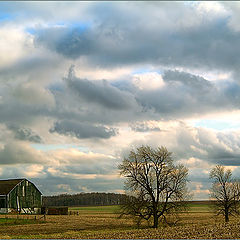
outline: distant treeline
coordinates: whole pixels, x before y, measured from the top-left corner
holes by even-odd
[[[125,194],[105,193],[100,193],[96,192],[98,193],[81,193],[72,195],[68,194],[63,194],[55,196],[43,196],[43,206],[86,206],[111,205],[116,205],[120,204],[126,199],[126,195]]]

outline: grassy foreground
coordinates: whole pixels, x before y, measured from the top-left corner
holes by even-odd
[[[127,218],[118,219],[116,212],[118,206],[84,207],[71,208],[70,211],[78,211],[80,215],[56,216],[47,216],[47,221],[42,223],[19,225],[6,225],[0,227],[0,238],[40,238],[45,239],[50,238],[54,239],[59,238],[107,239],[120,238],[124,239],[157,238],[162,238],[166,239],[173,238],[192,238],[216,238],[224,239],[235,238],[240,238],[240,219],[236,218],[232,218],[228,224],[223,223],[222,218],[218,218],[211,212],[208,204],[200,203],[190,203],[190,208],[189,213],[180,213],[180,220],[176,226],[161,226],[157,229],[148,228],[146,224],[138,229],[132,219]]]
[[[4,217],[6,218],[0,218],[0,227],[2,227],[11,225],[15,226],[16,225],[33,224],[36,224],[36,220],[32,219],[24,219],[26,218],[17,219],[16,217],[8,218]],[[41,223],[43,221],[37,221],[37,223]]]
[[[69,208],[69,211],[78,211],[85,214],[89,214],[93,213],[97,214],[98,213],[100,214],[104,212],[107,213],[117,213],[120,208],[118,205],[114,205],[112,206],[100,206],[74,207]],[[206,201],[207,202],[201,201],[195,202],[189,202],[188,205],[188,212],[211,212],[212,210],[210,204]]]

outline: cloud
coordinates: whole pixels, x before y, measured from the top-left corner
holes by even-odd
[[[105,5],[104,17],[102,14],[102,4],[93,4],[89,9],[89,13],[96,22],[82,31],[81,27],[75,26],[49,27],[36,29],[35,40],[36,45],[43,46],[64,56],[71,59],[75,59],[83,57],[91,64],[105,67],[134,64],[147,64],[182,67],[189,68],[214,69],[237,70],[239,62],[236,53],[240,51],[238,44],[239,33],[232,30],[228,25],[230,11],[219,11],[219,3],[215,3],[216,7],[210,6],[199,3],[195,5],[180,3],[168,4],[161,3],[153,4],[141,4],[139,3],[131,4],[127,7],[119,3],[113,4],[109,3]],[[142,16],[140,6],[148,10],[144,16]],[[175,12],[176,4],[182,11]],[[194,23],[190,24],[186,19],[192,19]],[[155,24],[163,21],[164,24]]]
[[[26,177],[36,183],[41,191],[46,195],[59,194],[63,192],[63,188],[57,188],[58,185],[64,186],[67,185],[72,189],[67,193],[77,193],[81,191],[94,191],[105,192],[118,190],[122,189],[123,183],[123,179],[120,179],[117,168],[118,163],[113,156],[104,154],[89,152],[83,152],[77,149],[70,148],[66,149],[59,149],[42,152],[42,157],[47,161],[37,162],[32,159],[32,161],[26,161],[27,154],[19,156],[19,160],[13,162],[20,164],[16,165],[9,161],[7,164],[2,163],[1,167],[0,178],[17,178]],[[37,151],[33,154],[37,155]],[[29,152],[29,149],[25,150]]]
[[[104,126],[96,126],[86,123],[76,122],[68,120],[64,120],[62,121],[56,122],[52,128],[50,130],[51,134],[52,133],[56,132],[60,134],[73,136],[79,138],[79,139],[90,138],[104,138],[106,139],[116,135],[116,130],[112,128],[108,128]]]
[[[146,132],[157,131],[161,131],[161,129],[157,126],[153,126],[155,125],[150,123],[149,125],[147,122],[136,122],[138,123],[134,123],[130,124],[131,130],[138,132]]]
[[[6,67],[18,61],[24,56],[28,55],[30,51],[31,41],[24,33],[21,29],[14,28],[13,26],[4,26],[0,27],[0,39],[1,37],[0,52],[1,50],[2,54],[0,57],[0,68]]]
[[[34,182],[39,188],[43,193],[45,195],[55,195],[63,193],[66,193],[66,189],[59,189],[56,187],[60,184],[64,184],[62,186],[66,185],[70,186],[71,190],[67,193],[72,194],[82,192],[117,192],[116,190],[120,191],[119,190],[123,189],[123,179],[118,178],[114,179],[110,179],[110,180],[98,178],[98,177],[92,180],[90,179],[81,179],[71,178],[71,176],[65,176],[63,177],[59,176],[50,178],[52,177],[41,179],[43,178],[34,178]]]
[[[166,146],[169,150],[173,152],[174,158],[179,161],[180,160],[191,167],[191,168],[202,165],[205,169],[214,165],[215,164],[220,164],[228,166],[240,166],[240,147],[239,130],[235,130],[228,132],[220,132],[200,127],[193,127],[186,124],[182,122],[176,122],[172,125],[165,123],[165,127],[160,126],[163,131],[157,132],[152,132],[152,134],[146,137],[141,144],[150,144],[156,147],[162,144]]]
[[[160,74],[156,72],[144,72],[146,73],[137,74],[139,73],[134,74],[134,78],[133,82],[139,89],[152,90],[158,88],[160,88],[164,86],[164,82],[162,78],[161,74]]]
[[[164,81],[171,84],[177,83],[181,83],[187,87],[191,88],[193,90],[202,91],[199,93],[202,93],[207,92],[211,90],[215,90],[213,84],[209,81],[200,76],[198,76],[185,72],[181,72],[176,70],[172,71],[173,70],[167,70],[169,71],[165,71],[163,77]]]
[[[43,164],[46,163],[46,160],[40,152],[32,148],[28,145],[24,143],[11,141],[11,142],[5,144],[1,147],[0,152],[0,165],[5,165],[22,164],[39,163]]]
[[[16,139],[20,140],[33,142],[38,143],[42,143],[43,141],[41,137],[35,133],[29,128],[23,127],[18,127],[14,125],[8,125],[8,128],[14,132],[15,136]]]
[[[151,109],[155,110],[162,118],[185,117],[193,115],[200,115],[205,113],[228,110],[235,110],[239,101],[238,97],[239,89],[239,84],[230,82],[226,84],[215,82],[210,82],[202,77],[185,72],[169,70],[164,72],[163,77],[165,84],[162,88],[150,90],[140,90],[135,93],[135,96],[139,104],[141,104],[146,110]]]
[[[97,42],[94,38],[95,37],[91,31],[87,30],[83,27],[79,26],[79,27],[70,28],[63,26],[61,27],[56,27],[41,29],[38,33],[37,37],[35,39],[35,45],[46,44],[46,47],[61,54],[65,57],[75,59],[83,55],[87,55],[91,54],[98,49]]]
[[[66,78],[66,81],[68,85],[71,89],[73,91],[86,101],[92,103],[96,103],[101,105],[107,108],[119,110],[129,108],[131,107],[131,104],[134,104],[134,98],[128,92],[122,91],[108,83],[109,82],[105,80],[95,81],[90,81],[86,79],[80,79],[75,77],[73,70],[73,68],[70,68],[68,78]]]

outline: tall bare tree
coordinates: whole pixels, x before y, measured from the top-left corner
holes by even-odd
[[[187,183],[188,169],[182,165],[174,166],[172,156],[171,158],[172,153],[168,151],[165,147],[161,147],[154,149],[148,146],[142,146],[136,149],[136,151],[132,150],[127,158],[125,158],[119,167],[122,176],[126,177],[125,187],[133,197],[129,197],[127,202],[122,207],[123,214],[129,214],[139,218],[139,220],[146,219],[144,220],[149,220],[153,218],[153,227],[158,228],[159,219],[161,218],[165,220],[168,213],[175,212],[184,205],[185,200],[189,197],[186,185]]]
[[[239,202],[240,198],[240,182],[232,178],[232,173],[230,169],[226,170],[224,166],[218,165],[212,169],[210,173],[210,177],[213,181],[212,187],[210,190],[210,195],[211,199],[215,200],[214,204],[214,208],[215,212],[219,215],[223,215],[225,219],[225,223],[229,221],[229,217],[230,215],[235,216],[240,214],[239,208],[240,206]]]

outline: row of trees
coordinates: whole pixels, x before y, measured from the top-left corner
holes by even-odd
[[[122,203],[126,197],[126,195],[125,194],[105,193],[100,193],[96,192],[98,193],[82,193],[70,195],[71,194],[63,194],[56,196],[44,196],[43,199],[43,206],[83,206],[90,205],[94,206],[101,205],[118,205]]]
[[[131,215],[138,220],[138,224],[141,220],[153,221],[153,227],[157,228],[160,221],[167,221],[167,216],[171,216],[175,215],[182,209],[186,208],[187,200],[191,199],[191,194],[187,191],[188,173],[188,169],[182,165],[174,165],[172,157],[172,153],[168,151],[165,147],[161,147],[154,149],[148,146],[143,146],[131,151],[128,157],[124,159],[122,163],[119,167],[122,176],[126,178],[125,186],[129,196],[122,205],[122,215]],[[221,214],[225,217],[225,221],[229,222],[229,215],[238,215],[240,206],[240,182],[232,178],[232,174],[230,170],[226,170],[223,166],[218,165],[210,171],[210,178],[214,181],[211,190],[211,199],[214,200],[214,206],[217,214]]]

